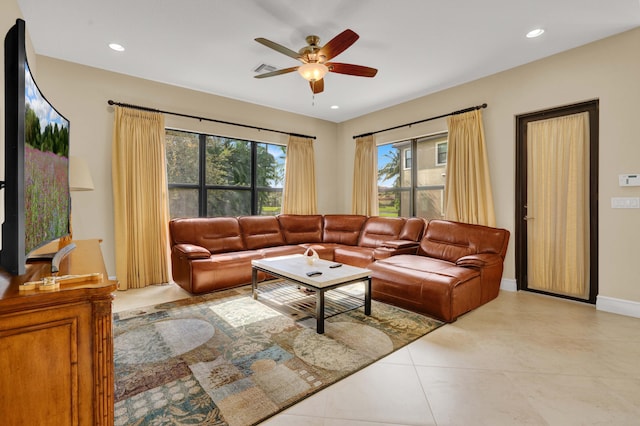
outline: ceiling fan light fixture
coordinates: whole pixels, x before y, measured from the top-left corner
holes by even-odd
[[[327,66],[323,64],[315,62],[317,63],[306,63],[298,67],[298,71],[301,76],[305,79],[311,82],[314,82],[322,79],[327,73],[329,71]]]

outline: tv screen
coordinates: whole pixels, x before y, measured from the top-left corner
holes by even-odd
[[[25,131],[24,174],[25,238],[25,255],[46,243],[69,234],[70,195],[69,190],[69,121],[59,114],[41,93],[33,79],[27,62],[25,62],[25,103],[24,126]]]
[[[25,51],[25,26],[23,20],[18,19],[5,38],[5,219],[2,229],[2,249],[0,260],[3,267],[12,274],[23,274],[30,254],[39,247],[69,234],[70,214],[69,171],[69,121],[61,115],[45,97],[36,84],[29,68]],[[55,253],[49,253],[44,258],[52,258]]]

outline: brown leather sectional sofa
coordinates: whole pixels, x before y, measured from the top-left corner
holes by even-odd
[[[438,318],[449,322],[496,297],[498,293],[509,236],[508,230],[438,220],[426,221],[420,218],[391,218],[354,215],[284,215],[274,216],[256,216],[172,219],[170,225],[172,273],[174,281],[190,293],[203,293],[251,283],[251,259],[302,253],[311,245],[321,258],[372,269],[372,298]]]

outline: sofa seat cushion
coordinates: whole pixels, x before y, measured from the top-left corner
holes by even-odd
[[[444,260],[412,255],[399,255],[381,259],[367,267],[372,270],[372,297],[378,300],[419,312],[450,322],[456,319],[460,315],[479,305],[481,298],[480,272],[475,269],[461,267]]]
[[[399,255],[390,257],[386,259],[382,259],[378,262],[390,270],[397,270],[399,274],[406,274],[407,276],[416,275],[422,276],[426,273],[434,274],[455,279],[452,283],[460,281],[464,281],[472,277],[479,275],[479,271],[475,269],[458,266],[450,261],[422,256],[406,255]]]
[[[264,257],[272,257],[289,255],[296,254],[303,254],[306,249],[299,245],[286,245],[282,246],[272,247],[260,249],[258,250],[262,255]]]
[[[334,251],[334,261],[358,267],[366,268],[370,263],[374,261],[374,256],[375,248],[370,247],[350,246],[337,246]]]
[[[313,243],[309,244],[299,244],[305,250],[310,247],[314,249],[320,258],[325,260],[334,261],[334,252],[337,247],[342,247],[342,244],[332,243]]]

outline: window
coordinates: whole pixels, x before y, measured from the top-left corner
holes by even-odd
[[[436,165],[440,166],[441,165],[446,165],[447,161],[447,155],[448,145],[447,141],[443,142],[440,142],[436,143]]]
[[[412,160],[411,159],[411,152],[412,152],[410,148],[406,148],[408,149],[404,149],[404,169],[410,169],[411,167]]]
[[[171,217],[202,217],[256,215],[276,215],[280,213],[283,187],[286,147],[278,145],[175,130],[166,129],[166,150],[170,213]]]
[[[444,214],[444,188],[446,172],[447,133],[424,137],[378,146],[378,180],[379,214],[383,216],[417,216],[429,219],[442,218]]]

